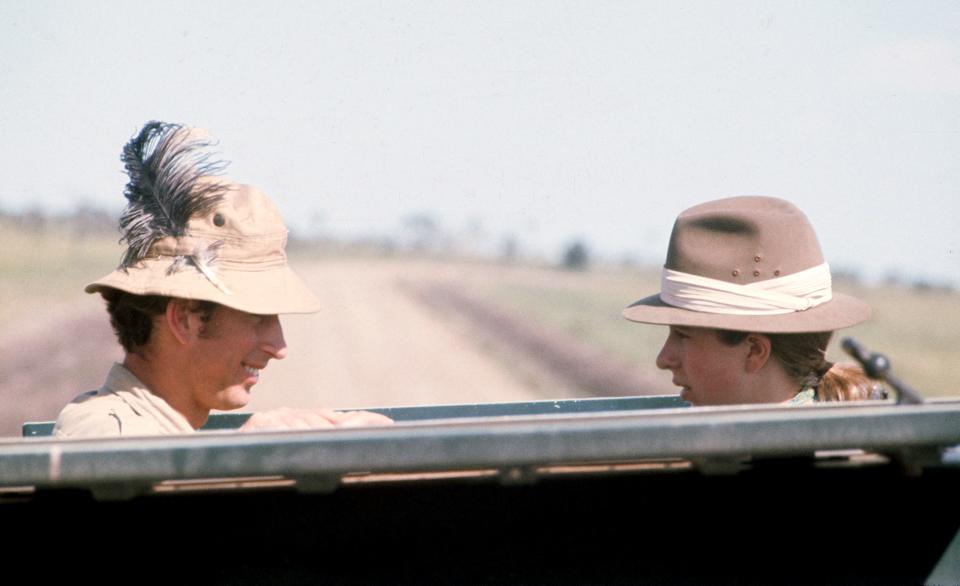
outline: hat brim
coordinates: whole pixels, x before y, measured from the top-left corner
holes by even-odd
[[[622,311],[622,315],[628,320],[641,323],[706,328],[765,333],[797,333],[831,331],[853,326],[867,320],[872,312],[867,304],[851,296],[835,293],[830,301],[807,310],[777,315],[754,316],[716,314],[687,310],[668,305],[662,301],[658,293],[635,302]]]
[[[206,300],[249,313],[267,315],[305,313],[314,313],[321,309],[320,302],[295,272],[286,265],[252,271],[221,269],[217,271],[217,277],[231,293],[226,293],[216,286],[194,267],[187,267],[168,275],[167,270],[172,262],[169,256],[145,260],[125,271],[117,270],[86,286],[85,291],[89,293],[99,292],[106,288],[112,288],[138,295],[161,295],[186,299]]]

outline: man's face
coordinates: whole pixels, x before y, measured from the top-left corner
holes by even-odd
[[[245,406],[249,402],[251,389],[258,381],[259,373],[271,359],[282,359],[286,354],[286,347],[279,318],[275,315],[258,315],[243,312],[219,305],[203,329],[203,334],[194,340],[189,363],[182,366],[189,369],[194,403],[205,409],[229,410]]]
[[[715,330],[702,328],[671,326],[668,337],[656,360],[657,367],[673,372],[673,383],[681,388],[681,398],[695,405],[715,405],[745,403],[750,401],[743,394],[744,367],[748,349],[745,343],[729,346],[721,342]]]

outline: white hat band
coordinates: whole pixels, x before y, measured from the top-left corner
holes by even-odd
[[[668,305],[693,311],[717,314],[762,316],[784,314],[806,310],[832,300],[832,283],[828,263],[781,277],[742,285],[667,269],[662,270],[660,299]]]

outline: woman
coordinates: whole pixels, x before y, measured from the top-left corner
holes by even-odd
[[[670,370],[683,398],[695,405],[754,403],[780,403],[803,404],[817,401],[877,398],[879,389],[856,366],[831,364],[825,360],[826,348],[834,330],[855,325],[868,319],[871,309],[862,301],[832,291],[830,273],[811,225],[803,213],[789,202],[771,197],[745,196],[707,202],[682,212],[674,224],[661,281],[661,292],[637,301],[622,312],[627,319],[638,322],[671,326],[669,335],[656,361],[658,368]]]

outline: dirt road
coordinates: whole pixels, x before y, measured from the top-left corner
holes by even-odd
[[[513,376],[465,335],[403,290],[402,283],[427,279],[453,279],[455,274],[436,274],[436,267],[391,261],[341,261],[331,260],[314,265],[300,271],[325,308],[319,313],[306,316],[284,316],[283,323],[290,354],[285,360],[272,363],[263,373],[250,405],[253,410],[282,405],[301,406],[361,407],[442,403],[512,401],[542,398],[531,386]]]
[[[110,365],[123,355],[113,335],[105,311],[97,298],[80,294],[74,302],[21,318],[7,325],[0,334],[0,408],[0,436],[20,436],[20,425],[25,421],[54,419],[63,405],[79,393],[99,387]]]

